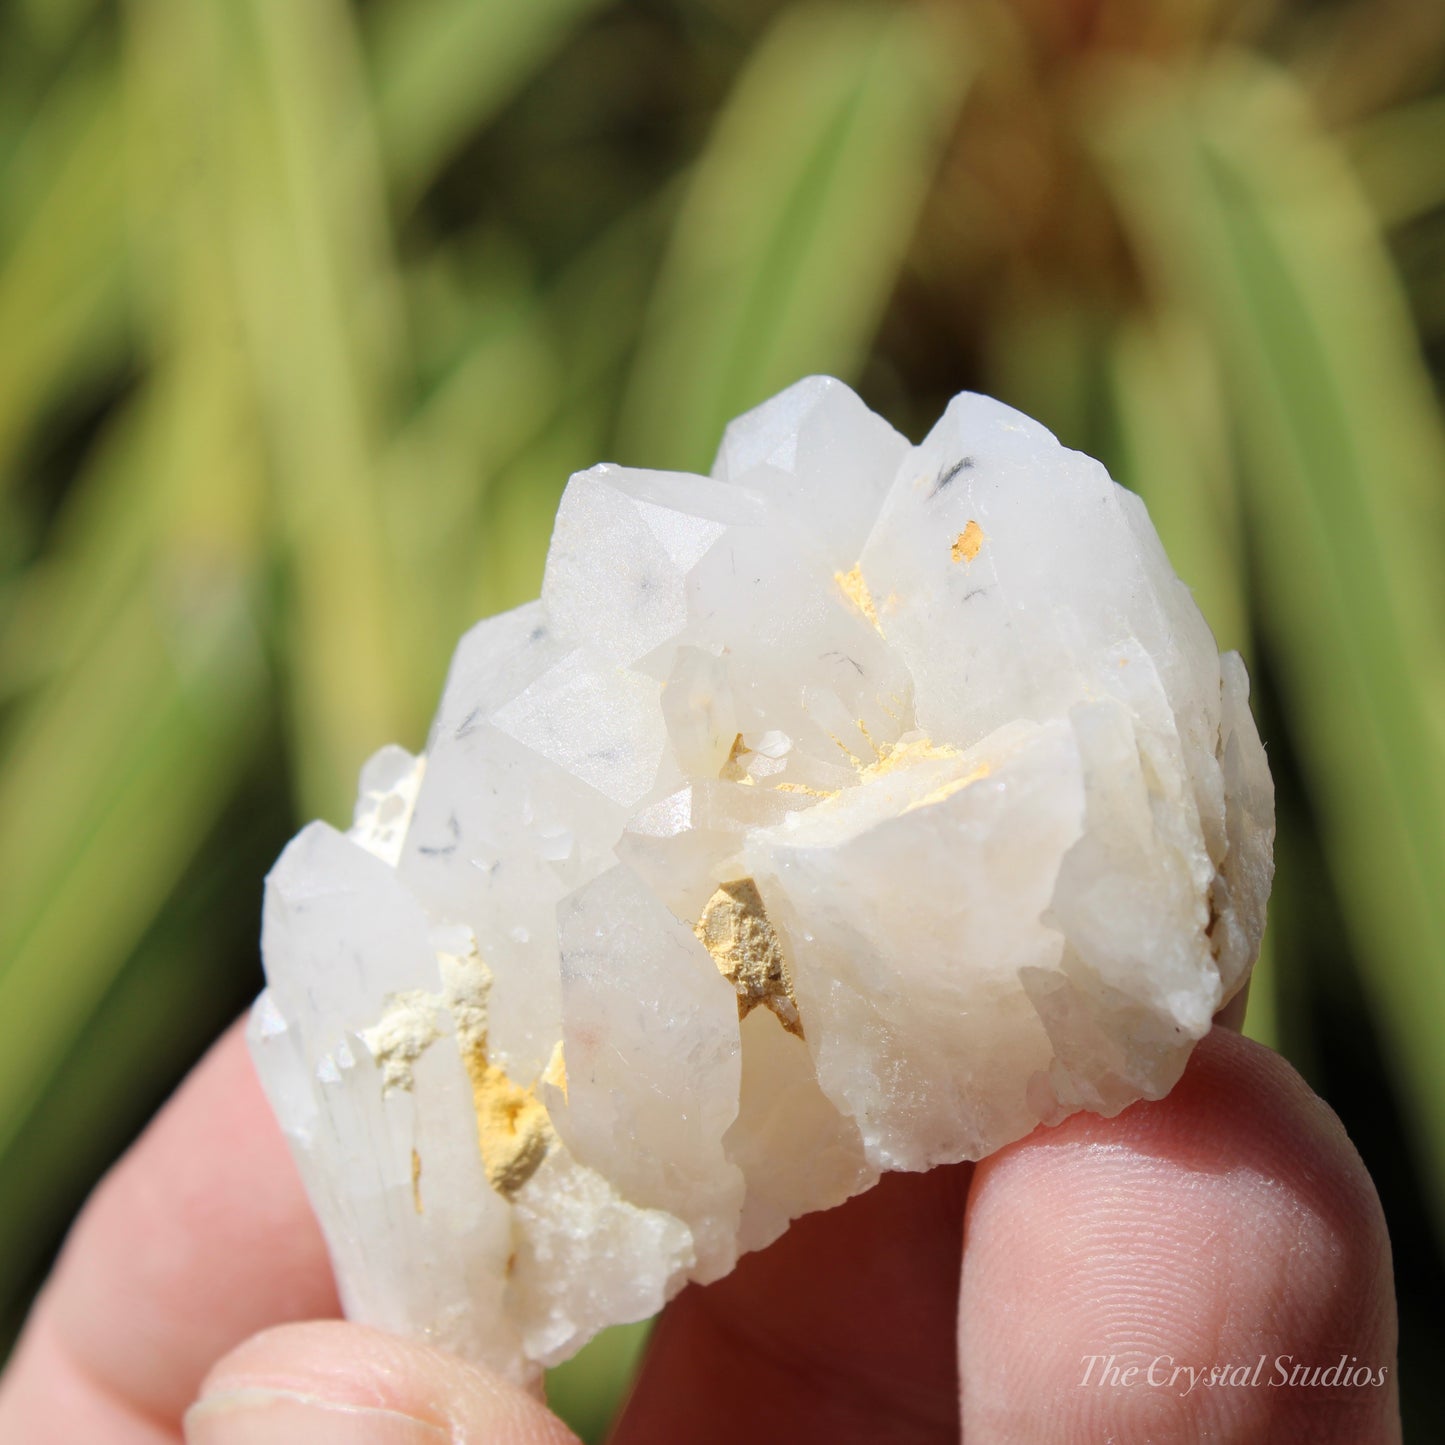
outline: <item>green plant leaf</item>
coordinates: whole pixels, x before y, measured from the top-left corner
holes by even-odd
[[[376,8],[367,35],[376,78],[376,101],[393,190],[403,203],[413,202],[465,138],[476,131],[525,84],[600,0],[392,0]]]
[[[0,760],[0,864],[15,901],[0,913],[0,1154],[172,890],[235,785],[268,711],[267,672],[255,621],[263,471],[222,257],[203,192],[177,181],[176,154],[161,145],[126,176],[140,204],[132,271],[146,295],[147,341],[158,360],[69,493],[44,565],[27,577],[12,620],[44,622],[29,654],[32,687],[16,709]],[[172,131],[192,76],[183,70],[179,90],[142,81],[173,78],[176,49],[195,34],[168,24],[170,6],[135,5],[124,123],[136,137]],[[147,70],[164,53],[171,64]],[[6,658],[26,653],[25,638]]]
[[[94,653],[41,698],[18,728],[0,771],[0,868],[6,880],[7,900],[0,933],[0,1156],[45,1087],[60,1059],[159,907],[246,761],[264,697],[260,652],[242,599],[216,593],[197,613],[192,600],[168,603],[141,588],[118,613]]]
[[[1372,211],[1383,225],[1390,227],[1405,225],[1445,206],[1445,96],[1433,95],[1428,98],[1392,108],[1358,125],[1345,138],[1346,149],[1359,177]]]
[[[100,6],[100,0],[20,0],[16,8],[23,13],[31,34],[52,51],[60,52],[71,43]]]
[[[338,0],[276,5],[257,0],[240,7],[212,2],[220,27],[228,148],[223,178],[226,234],[233,239],[239,301],[253,383],[269,448],[280,554],[285,570],[283,640],[287,658],[291,728],[302,812],[340,820],[348,818],[358,769],[367,754],[391,739],[421,739],[432,679],[418,679],[408,641],[416,632],[410,589],[430,582],[402,576],[384,526],[383,456],[397,413],[398,372],[405,360],[401,291],[392,263],[378,155],[358,139],[374,132],[350,9]]]
[[[391,524],[417,575],[445,574],[467,580],[460,594],[429,588],[437,607],[429,638],[437,653],[438,680],[458,633],[478,617],[535,597],[558,499],[569,474],[605,455],[623,372],[636,341],[640,311],[652,278],[664,220],[676,206],[672,188],[666,188],[610,227],[545,288],[477,311],[470,346],[408,421],[388,456],[389,494],[424,499],[409,518],[393,513]]]
[[[1066,446],[1084,451],[1111,464],[1111,398],[1108,387],[1108,349],[1112,338],[1113,316],[1070,295],[1050,290],[1031,294],[1024,291],[987,329],[986,374],[989,393],[1044,423]]]
[[[1441,648],[1440,478],[1445,472],[1441,421],[1378,230],[1340,150],[1323,136],[1291,82],[1258,62],[1219,64],[1183,104],[1149,82],[1114,85],[1104,151],[1117,193],[1159,289],[1196,314],[1215,339],[1227,377],[1244,468],[1244,503],[1257,570],[1258,619],[1272,655],[1371,1000],[1394,1051],[1399,1080],[1433,1177],[1439,1223],[1445,1224],[1445,944],[1445,778],[1445,659]]]
[[[35,421],[53,404],[57,394],[112,365],[123,350],[126,334],[124,167],[117,164],[117,139],[122,117],[112,78],[89,68],[56,89],[33,122],[22,151],[6,169],[7,222],[0,244],[0,489],[12,482],[17,454]]]
[[[807,5],[789,9],[759,45],[726,104],[695,170],[656,290],[626,401],[620,440],[621,460],[656,467],[706,467],[729,419],[810,371],[855,375],[890,293],[948,125],[974,69],[957,32],[932,11],[903,7]]]
[[[592,394],[573,399],[563,413],[497,477],[488,492],[480,562],[474,577],[475,615],[488,615],[526,602],[539,594],[546,554],[560,497],[571,472],[593,465],[600,454],[612,408],[613,397],[601,387]]]
[[[1214,350],[1197,317],[1166,310],[1155,315],[1126,318],[1118,327],[1106,365],[1112,388],[1115,479],[1142,496],[1176,570],[1191,589],[1222,650],[1250,651],[1248,612],[1248,562],[1235,488],[1231,419]]]
[[[557,1413],[583,1441],[601,1445],[623,1401],[628,1384],[641,1360],[652,1325],[652,1320],[634,1324],[615,1326],[596,1335],[579,1353],[561,1365],[546,1372],[546,1394],[549,1407]]]
[[[162,909],[58,1058],[35,1108],[6,1150],[0,1172],[0,1316],[36,1284],[67,1221],[127,1138],[140,1129],[194,1060],[197,1045],[227,1027],[244,1004],[253,969],[237,965],[253,949],[258,880],[269,863],[276,833],[285,827],[275,790],[259,790],[254,759],[250,778],[243,781],[234,805],[213,823],[198,856],[184,859]]]
[[[135,407],[103,437],[58,520],[50,547],[14,580],[0,622],[0,696],[7,700],[22,695],[77,664],[94,636],[105,627],[150,558],[157,517],[149,499],[137,498],[120,479],[135,468],[142,440],[144,408]]]

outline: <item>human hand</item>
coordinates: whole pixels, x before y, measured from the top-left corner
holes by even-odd
[[[799,1219],[782,1239],[709,1288],[689,1288],[664,1313],[615,1439],[619,1445],[734,1445],[738,1442],[964,1442],[969,1445],[1304,1441],[1378,1445],[1399,1440],[1395,1312],[1388,1240],[1374,1187],[1335,1117],[1278,1056],[1222,1028],[1199,1045],[1182,1081],[1165,1101],[1136,1105],[1112,1121],[1082,1114],[1005,1149],[982,1163],[885,1178],[877,1188],[832,1211]],[[561,1445],[575,1437],[525,1391],[431,1349],[341,1322],[325,1247],[235,1028],[222,1040],[97,1191],[75,1228],[0,1386],[0,1439],[12,1445],[91,1441],[114,1445],[423,1445]],[[1280,1372],[1333,1366],[1344,1355],[1383,1384],[1277,1384]],[[1252,1383],[1208,1383],[1210,1367],[1250,1367]]]

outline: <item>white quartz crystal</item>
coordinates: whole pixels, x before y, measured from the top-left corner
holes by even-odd
[[[313,823],[289,845],[267,881],[263,943],[269,986],[253,1013],[251,1040],[261,1077],[298,1157],[352,1317],[431,1340],[524,1379],[570,1355],[603,1326],[651,1315],[688,1280],[715,1280],[805,1212],[834,1206],[890,1170],[976,1158],[1083,1107],[1107,1114],[1169,1091],[1216,1010],[1244,985],[1262,933],[1272,870],[1273,792],[1238,656],[1222,657],[1137,499],[1029,419],[985,397],[961,394],[915,448],[836,380],[811,377],[730,425],[710,478],[601,465],[572,478],[560,506],[540,601],[481,623],[461,641],[424,757],[387,747],[366,766],[350,833]]]

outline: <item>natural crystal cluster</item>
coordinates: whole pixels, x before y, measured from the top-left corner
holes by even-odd
[[[367,764],[350,833],[313,823],[289,845],[267,881],[263,943],[269,986],[254,1010],[251,1039],[260,1073],[301,1165],[352,1317],[434,1341],[523,1378],[568,1356],[604,1325],[649,1316],[687,1280],[714,1280],[804,1212],[834,1206],[888,1171],[977,1157],[1082,1107],[1106,1114],[1169,1090],[1218,1007],[1243,985],[1261,934],[1272,869],[1273,791],[1237,655],[1221,655],[1136,497],[1028,418],[982,396],[961,394],[915,448],[837,381],[812,377],[731,424],[710,477],[599,466],[573,477],[561,502],[540,601],[481,623],[461,641],[423,757],[387,747]]]

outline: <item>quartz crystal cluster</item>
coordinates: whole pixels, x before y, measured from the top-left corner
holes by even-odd
[[[710,477],[599,465],[572,478],[560,506],[539,601],[480,623],[460,641],[424,756],[388,746],[366,765],[350,832],[312,823],[287,848],[267,880],[263,946],[269,986],[254,1009],[250,1038],[261,1077],[300,1163],[353,1318],[428,1339],[523,1379],[567,1357],[603,1326],[649,1316],[688,1280],[715,1280],[805,1212],[834,1206],[889,1171],[978,1157],[1081,1108],[1107,1114],[1170,1089],[1217,1009],[1243,986],[1261,935],[1272,870],[1273,791],[1238,655],[1222,656],[1136,497],[1033,421],[981,395],[958,395],[920,446],[911,445],[837,380],[808,378],[730,425]]]

